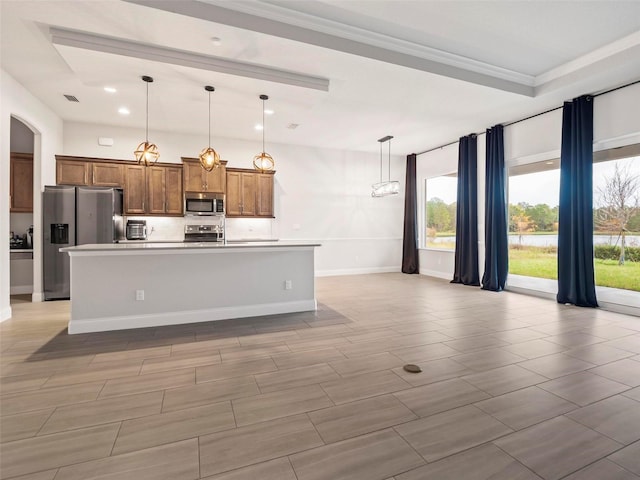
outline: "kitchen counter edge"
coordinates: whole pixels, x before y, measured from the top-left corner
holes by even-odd
[[[280,242],[258,242],[236,243],[198,242],[193,242],[181,243],[177,242],[157,243],[124,243],[102,244],[90,244],[60,248],[60,252],[68,252],[69,254],[89,252],[137,252],[167,250],[181,251],[206,250],[229,250],[265,248],[270,249],[304,247],[318,247],[322,245],[318,243],[302,242]]]

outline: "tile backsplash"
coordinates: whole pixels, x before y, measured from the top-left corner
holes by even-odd
[[[142,220],[146,220],[147,230],[147,240],[160,242],[165,241],[180,241],[184,240],[184,228],[186,224],[195,224],[204,225],[217,223],[218,222],[206,217],[162,217],[140,216],[126,216],[124,224],[128,219]],[[227,240],[261,239],[277,239],[277,232],[275,232],[274,220],[270,218],[227,218],[225,227]]]

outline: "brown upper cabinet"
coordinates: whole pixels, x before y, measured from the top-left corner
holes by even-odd
[[[29,153],[16,153],[12,152],[10,155],[10,212],[19,212],[26,213],[33,212],[33,155]]]
[[[182,167],[169,164],[157,164],[147,167],[135,164],[125,166],[124,209],[126,215],[144,215],[183,216],[183,190]]]
[[[147,186],[147,213],[151,214],[172,215],[183,215],[182,185],[183,181],[183,173],[181,167],[160,166],[151,166],[146,168]]]
[[[124,187],[124,161],[118,161],[102,159],[81,157],[70,157],[57,155],[56,172],[56,183],[60,185],[93,186],[116,187],[120,188]]]
[[[56,171],[57,183],[63,185],[98,186],[123,188],[124,198],[124,215],[148,215],[179,216],[183,215],[183,167],[179,164],[160,163],[149,167],[145,167],[133,161],[123,160],[113,160],[83,157],[56,156],[57,162]]]
[[[226,200],[226,215],[230,217],[273,217],[273,196],[274,172],[262,173],[247,169],[242,169],[228,168],[226,172],[226,181],[227,185]]]
[[[184,192],[194,192],[225,193],[226,179],[226,167],[227,161],[221,161],[220,167],[208,172],[201,167],[198,159],[192,158],[182,157],[183,164]]]

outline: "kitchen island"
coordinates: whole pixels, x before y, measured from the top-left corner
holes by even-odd
[[[71,278],[71,315],[68,331],[73,334],[200,322],[315,310],[314,249],[320,244],[288,242],[205,243],[123,243],[75,246],[59,249],[70,254]]]

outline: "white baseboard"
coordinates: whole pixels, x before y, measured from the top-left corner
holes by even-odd
[[[32,295],[32,301],[33,303],[38,302],[43,302],[44,300],[44,294],[41,292],[34,292]]]
[[[28,294],[32,294],[33,292],[33,285],[19,285],[15,286],[11,286],[10,289],[10,295]]]
[[[316,299],[287,302],[231,307],[224,307],[199,310],[171,312],[154,314],[135,315],[115,317],[106,317],[91,319],[76,319],[69,322],[68,333],[72,334],[141,328],[203,322],[268,315],[309,311],[315,311],[317,307]]]
[[[424,269],[420,269],[420,274],[423,275],[439,278],[447,280],[452,280],[452,274],[448,272],[443,272],[434,270]]]
[[[382,273],[393,273],[402,271],[400,267],[367,267],[365,268],[335,269],[336,270],[318,270],[314,273],[316,277],[336,276],[355,275],[367,274]]]
[[[10,306],[8,306],[0,310],[0,323],[11,318],[12,314],[12,310]]]

